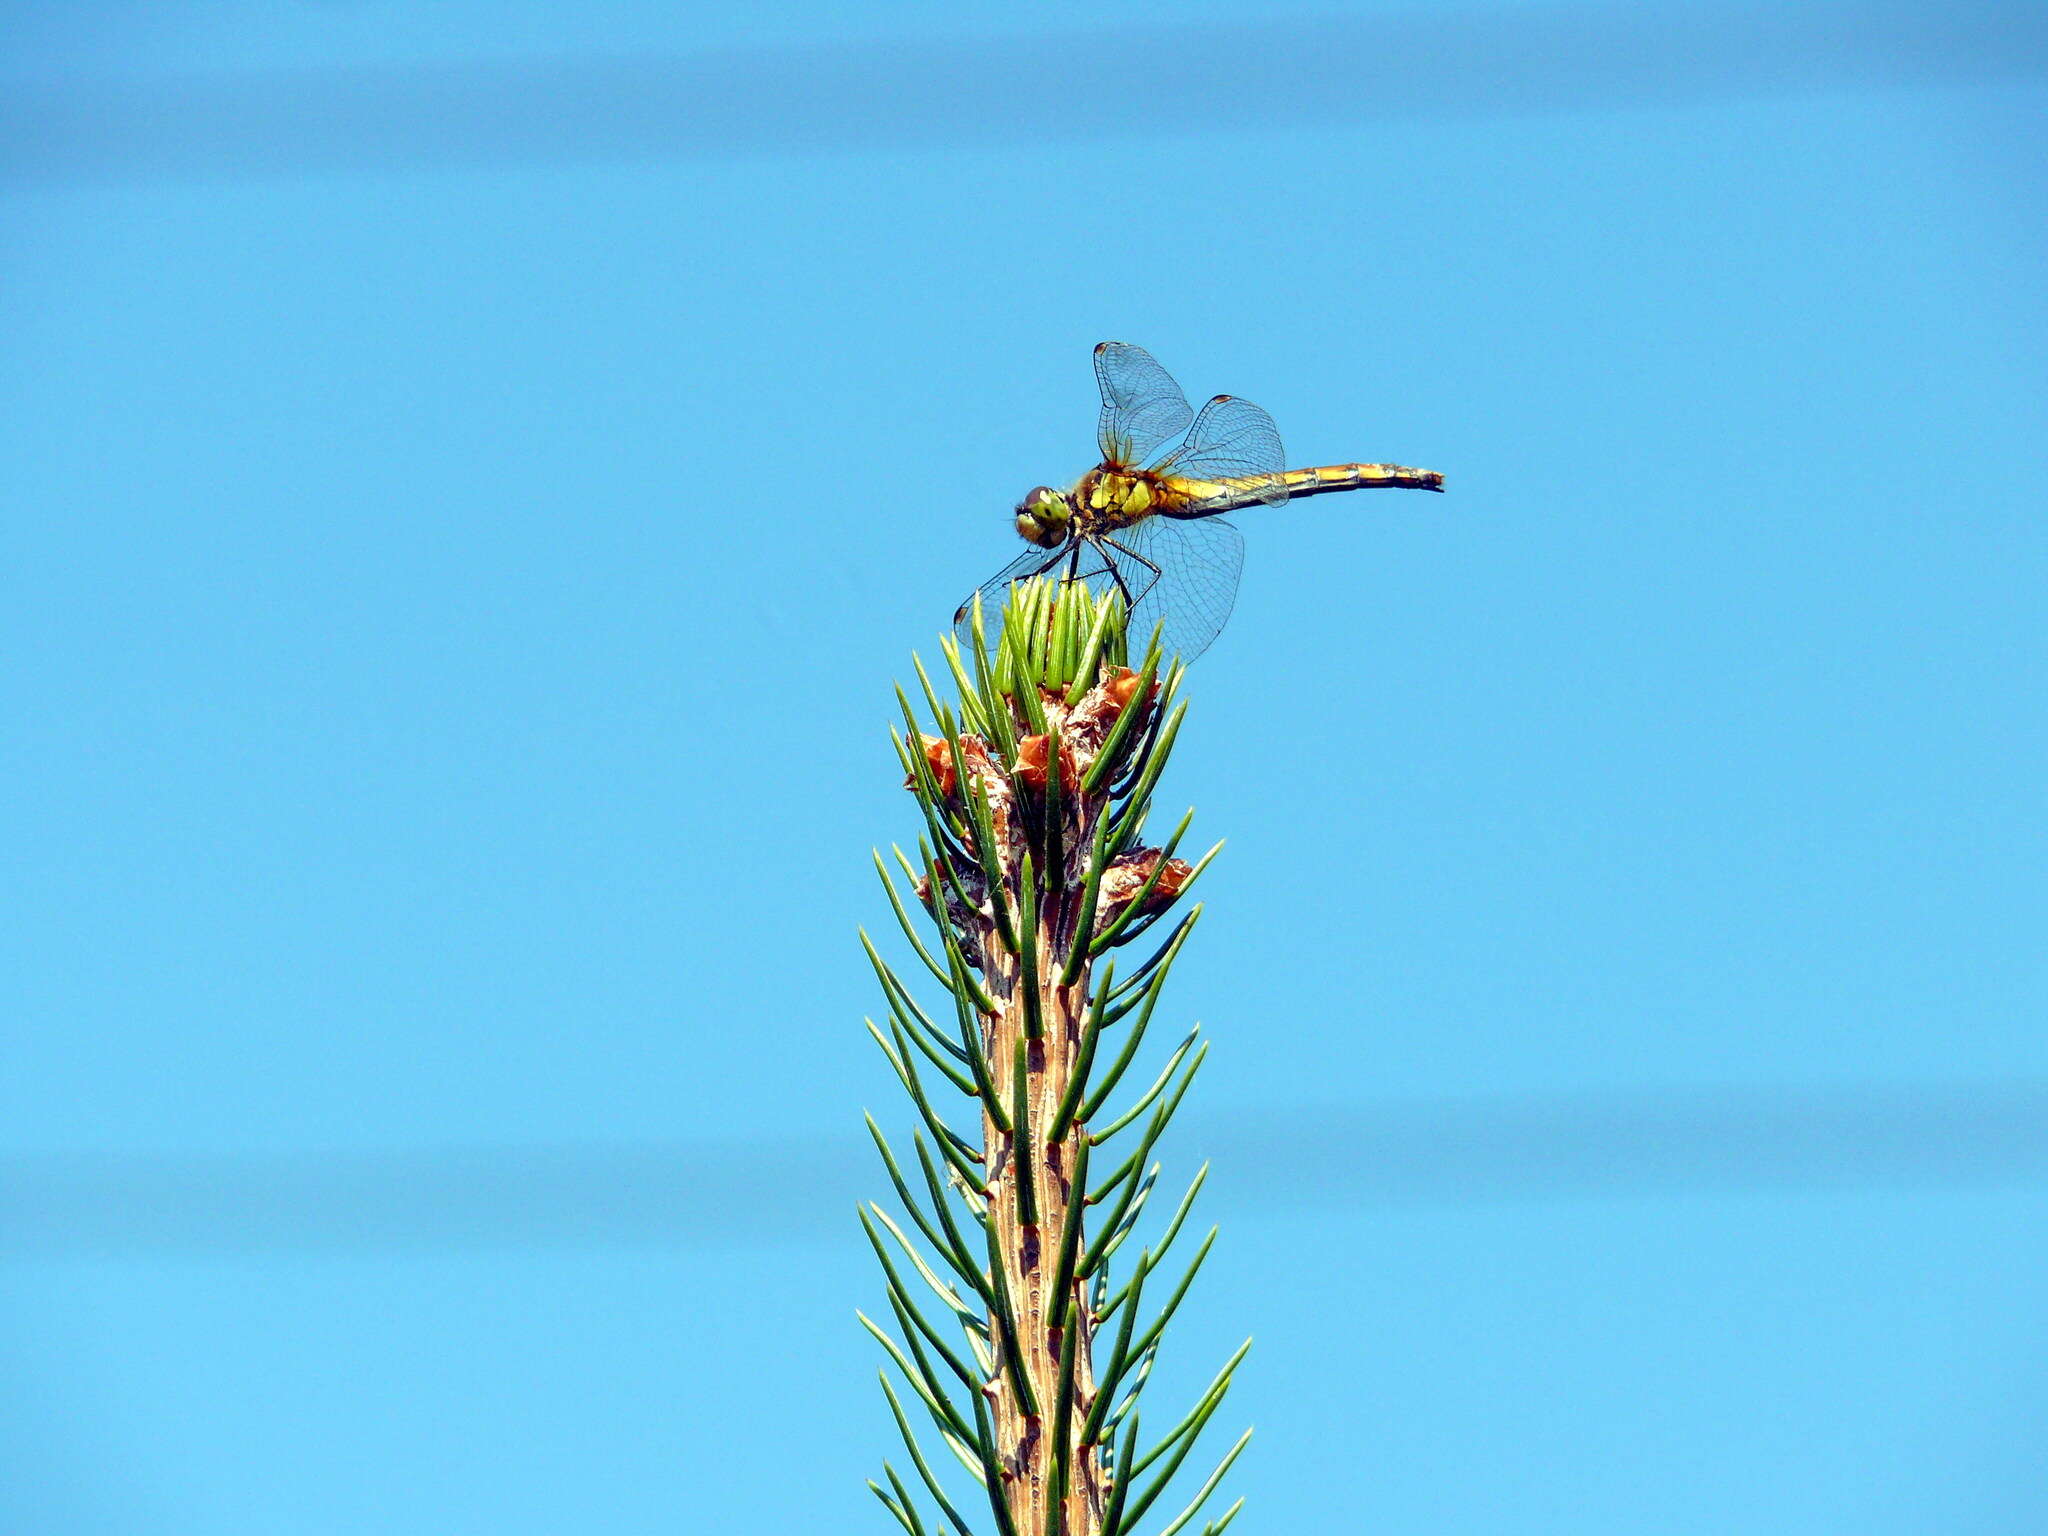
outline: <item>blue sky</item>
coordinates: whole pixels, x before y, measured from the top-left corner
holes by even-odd
[[[1214,76],[1175,78],[1175,46],[1239,7],[783,7],[219,5],[8,7],[4,78],[94,115],[138,88],[306,71],[633,60],[893,39],[1009,48],[1111,23],[1158,46],[1133,60],[1132,89],[1166,92],[1154,125],[1076,132],[1047,78],[1044,123],[846,147],[437,160],[407,124],[333,123],[338,163],[75,170],[16,119],[0,238],[0,503],[6,510],[7,1058],[0,1123],[19,1236],[1,1257],[0,1526],[34,1532],[638,1531],[886,1522],[863,1487],[893,1438],[852,1309],[879,1299],[851,1204],[884,1184],[860,1159],[859,1112],[903,1118],[859,1021],[874,1006],[853,928],[888,923],[867,850],[915,835],[886,740],[892,688],[971,584],[1010,556],[1015,497],[1088,466],[1094,341],[1144,343],[1199,397],[1228,390],[1271,409],[1297,462],[1385,458],[1444,470],[1449,495],[1328,498],[1247,518],[1248,567],[1233,623],[1200,665],[1166,797],[1229,843],[1169,1003],[1216,1042],[1167,1175],[1216,1152],[1210,1211],[1225,1229],[1160,1385],[1191,1391],[1246,1333],[1259,1341],[1225,1416],[1260,1428],[1235,1477],[1249,1531],[2017,1533],[2041,1528],[2043,1166],[2039,1136],[1943,1153],[2048,1084],[2042,1015],[2043,315],[2040,26],[2011,11],[2011,70],[1883,91],[1856,80],[1719,94],[1694,80],[1542,110],[1422,110],[1259,120]],[[1816,1104],[1851,1129],[1803,1158],[1726,1150]],[[1590,1148],[1558,1179],[1502,1118]],[[1392,1125],[1389,1174],[1328,1128]],[[1532,3],[1474,14],[1508,56]],[[1478,1147],[1502,1167],[1429,1177],[1443,1146]]]

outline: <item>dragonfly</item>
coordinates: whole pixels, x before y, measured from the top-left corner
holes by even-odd
[[[1383,462],[1287,469],[1277,428],[1267,411],[1241,398],[1218,394],[1196,413],[1171,375],[1143,347],[1104,341],[1093,352],[1101,400],[1097,439],[1102,461],[1066,490],[1036,486],[1014,508],[1015,530],[1030,547],[970,595],[953,619],[963,636],[977,595],[990,617],[1012,583],[1053,574],[1122,594],[1135,644],[1143,644],[1159,626],[1163,654],[1190,661],[1208,647],[1227,621],[1234,604],[1243,558],[1243,536],[1224,514],[1322,494],[1380,487],[1443,491],[1442,474]]]

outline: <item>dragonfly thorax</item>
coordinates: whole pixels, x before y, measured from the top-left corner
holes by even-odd
[[[1108,531],[1128,526],[1163,509],[1169,498],[1166,487],[1152,473],[1105,465],[1089,472],[1075,487],[1070,498],[1086,526],[1085,531]]]

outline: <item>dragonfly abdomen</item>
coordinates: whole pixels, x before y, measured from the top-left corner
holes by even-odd
[[[1405,488],[1438,491],[1443,490],[1443,476],[1440,472],[1382,463],[1353,463],[1288,471],[1282,476],[1290,499],[1336,491],[1366,488]]]
[[[1373,488],[1404,488],[1442,491],[1443,477],[1440,472],[1382,463],[1355,463],[1288,470],[1277,476],[1287,500],[1340,491]],[[1272,500],[1273,477],[1249,476],[1179,484],[1188,495],[1181,506],[1161,508],[1170,516],[1197,517],[1249,507]]]

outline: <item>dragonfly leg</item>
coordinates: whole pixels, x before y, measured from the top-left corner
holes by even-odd
[[[1104,571],[1108,574],[1125,603],[1127,615],[1134,605],[1134,600],[1128,587],[1114,561],[1105,556],[1102,560]],[[1107,543],[1112,541],[1103,540]]]
[[[1153,575],[1143,591],[1134,598],[1112,561],[1105,561],[1126,601],[1128,609],[1134,609],[1137,603],[1156,585],[1162,573],[1158,565],[1120,542],[1105,536],[1100,539],[1102,543],[1146,567]]]

